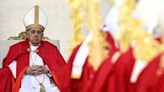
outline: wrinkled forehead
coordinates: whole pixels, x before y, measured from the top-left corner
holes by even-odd
[[[40,27],[31,27],[27,30],[25,31],[33,31],[31,30],[36,31],[43,31],[41,32],[45,31]]]

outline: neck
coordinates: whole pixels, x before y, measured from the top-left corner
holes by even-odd
[[[30,45],[33,46],[39,46],[40,44],[41,43],[37,44],[33,43],[30,42]]]

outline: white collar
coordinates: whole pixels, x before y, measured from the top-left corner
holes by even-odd
[[[40,44],[36,46],[35,46],[30,42],[29,41],[30,47],[32,52],[36,50],[40,45]]]

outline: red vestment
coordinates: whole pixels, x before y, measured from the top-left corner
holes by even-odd
[[[136,82],[134,83],[130,82],[130,79],[132,75],[132,70],[133,72],[135,62],[137,62],[133,54],[133,49],[129,49],[127,52],[120,56],[113,69],[113,74],[108,77],[109,81],[105,84],[109,86],[105,88],[109,89],[110,90],[106,90],[102,92],[164,92],[164,88],[163,90],[164,84],[164,74],[158,75],[157,76],[157,71],[159,68],[159,64],[161,56],[162,55],[159,55],[151,60],[149,63],[142,71],[139,75]]]
[[[95,77],[95,78],[90,86],[89,91],[86,92],[128,92],[128,90],[127,86],[131,71],[133,66],[134,60],[132,52],[132,49],[129,49],[128,51],[120,55],[117,60],[114,64],[111,64],[111,60],[110,58],[108,62],[104,62],[104,65],[101,66],[98,72]],[[112,55],[111,56],[112,58]]]
[[[130,83],[130,91],[128,92],[164,92],[164,89],[162,89],[162,86],[164,86],[164,77],[163,79],[164,75],[164,69],[161,69],[161,71],[159,65],[161,58],[162,54],[159,55],[151,60],[148,64],[140,74],[138,78],[136,83]],[[161,73],[159,74],[158,75],[158,71],[159,69]]]
[[[11,72],[9,68],[5,67],[1,69],[0,70],[0,92],[12,92],[12,81],[13,77]]]
[[[29,40],[25,40],[25,41],[20,42],[10,47],[10,49],[6,57],[3,62],[3,68],[7,67],[13,60],[15,60],[17,61],[16,74],[16,80],[12,86],[13,87],[13,91],[16,92],[19,90],[22,78],[26,70],[29,65],[29,59],[30,49]],[[48,66],[55,82],[60,89],[61,82],[60,79],[61,78],[61,74],[63,70],[66,65],[66,64],[62,56],[58,50],[57,47],[46,41],[42,41],[40,45],[37,49],[36,52],[43,60],[44,64]],[[2,79],[0,79],[0,80],[4,80]]]
[[[86,92],[90,89],[92,88],[91,85],[95,79],[95,77],[102,77],[101,80],[97,80],[95,81],[96,83],[94,84],[99,83],[103,83],[105,78],[106,78],[106,73],[108,73],[109,70],[110,72],[111,66],[111,62],[108,61],[110,61],[111,57],[116,50],[115,43],[115,42],[111,35],[107,32],[106,33],[106,40],[110,45],[110,50],[109,57],[105,59],[101,65],[100,66],[101,69],[98,69],[98,71],[94,71],[94,70],[90,65],[88,62],[88,58],[87,58],[83,67],[83,71],[80,79],[71,79],[71,77],[72,65],[75,57],[80,47],[80,45],[75,48],[70,58],[69,59],[68,65],[67,66],[65,70],[66,70],[64,74],[65,75],[63,79],[63,85],[61,90],[63,91],[61,92]],[[96,74],[100,71],[105,71],[106,72],[105,74],[103,77],[103,75]],[[105,64],[105,66],[107,65],[108,67],[104,67]],[[104,73],[102,72],[101,72],[101,74]],[[108,64],[109,63],[109,66]]]

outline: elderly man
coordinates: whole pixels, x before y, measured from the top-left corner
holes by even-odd
[[[18,43],[10,47],[10,49],[6,57],[3,62],[3,67],[7,67],[11,70],[13,79],[15,79],[12,83],[12,88],[13,92],[59,92],[60,82],[61,73],[66,64],[62,56],[58,50],[57,47],[46,41],[42,41],[42,40],[44,33],[43,33],[45,28],[47,24],[47,20],[46,16],[44,12],[39,6],[35,6],[28,12],[24,18],[24,22],[26,29],[26,33],[27,39],[24,41]]]

